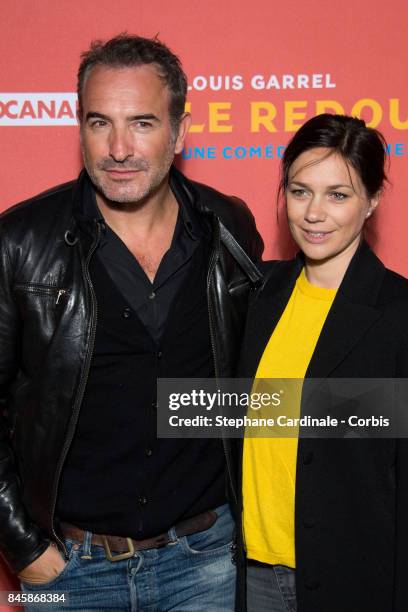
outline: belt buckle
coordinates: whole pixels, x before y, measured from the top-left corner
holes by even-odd
[[[132,539],[127,537],[126,539],[128,546],[128,551],[116,555],[112,555],[112,553],[106,536],[102,535],[102,539],[106,557],[109,561],[114,562],[130,558],[134,556],[135,551]]]

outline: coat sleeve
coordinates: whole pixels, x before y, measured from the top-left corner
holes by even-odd
[[[39,556],[48,547],[48,540],[42,536],[39,529],[31,522],[23,504],[19,477],[11,440],[12,430],[7,413],[8,396],[10,385],[15,377],[19,366],[19,353],[21,324],[15,303],[13,299],[11,265],[4,229],[0,222],[0,551],[11,569],[16,572],[20,571]]]
[[[405,612],[408,608],[408,582],[407,578],[408,560],[408,438],[401,438],[396,441],[396,505],[395,546],[394,602],[393,608],[393,612]],[[398,377],[406,380],[403,383],[403,403],[398,407],[408,412],[408,400],[407,396],[408,380],[408,329],[405,337],[402,341],[398,362],[399,366]]]

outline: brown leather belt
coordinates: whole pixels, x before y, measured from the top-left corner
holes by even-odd
[[[113,562],[118,561],[132,557],[137,550],[143,550],[163,547],[172,542],[167,532],[160,535],[142,540],[136,540],[124,537],[107,535],[92,534],[91,544],[104,547],[107,559]],[[210,528],[216,521],[218,517],[216,511],[209,510],[193,517],[181,521],[175,525],[175,533],[177,537],[195,534]],[[67,523],[60,523],[62,535],[67,539],[71,539],[80,542],[84,541],[86,531]],[[114,555],[111,552],[120,553]]]

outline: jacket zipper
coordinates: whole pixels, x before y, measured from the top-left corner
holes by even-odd
[[[215,333],[213,323],[213,315],[210,296],[210,289],[212,282],[212,274],[219,256],[220,232],[218,223],[214,223],[215,245],[216,245],[212,253],[207,276],[207,300],[209,319],[210,336],[212,349],[213,360],[214,364],[215,378],[217,381],[219,378],[219,373],[217,365],[215,342]],[[238,508],[238,499],[232,476],[232,472],[227,452],[225,440],[223,436],[222,440],[223,450],[227,467],[228,474],[231,485],[231,489]]]
[[[64,289],[60,289],[58,292],[57,297],[55,303],[55,305],[58,305],[60,302],[61,297],[67,293],[67,290]]]
[[[27,283],[28,284],[20,284],[16,285],[16,289],[23,289],[28,292],[34,294],[50,296],[56,295],[55,305],[59,305],[62,296],[70,293],[70,290],[66,289],[60,289],[57,287]]]
[[[98,313],[96,298],[89,272],[89,265],[91,258],[99,243],[101,230],[100,222],[96,222],[97,226],[97,234],[94,242],[89,250],[87,258],[82,264],[83,275],[88,284],[90,290],[92,310],[91,315],[91,328],[90,339],[87,350],[83,375],[80,381],[73,406],[72,421],[71,428],[67,435],[58,463],[51,499],[52,499],[50,520],[51,524],[51,530],[54,538],[60,545],[67,557],[67,550],[64,543],[56,533],[54,523],[54,515],[56,506],[58,487],[63,465],[74,435],[75,429],[78,419],[81,404],[89,374],[91,361],[95,339]],[[56,304],[58,304],[63,291],[61,289],[58,293]]]

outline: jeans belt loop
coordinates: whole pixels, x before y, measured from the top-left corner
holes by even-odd
[[[173,545],[177,543],[178,539],[178,537],[176,531],[176,527],[174,526],[170,528],[167,533],[169,538],[169,545]]]
[[[82,553],[81,558],[84,559],[88,559],[88,560],[92,559],[92,553],[91,549],[92,541],[92,532],[88,531],[85,531],[82,548]]]

